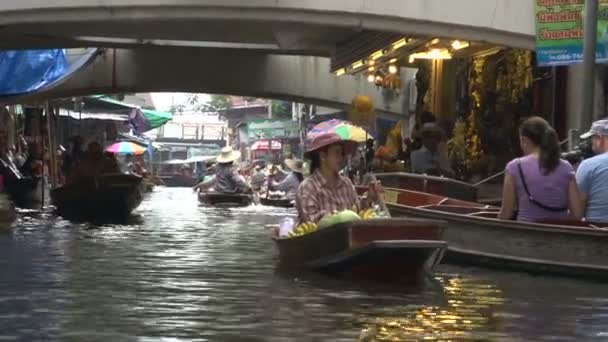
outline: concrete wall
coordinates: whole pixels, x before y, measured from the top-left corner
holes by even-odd
[[[344,76],[339,77],[329,73],[329,58],[318,57],[269,55],[245,51],[234,51],[202,49],[181,50],[111,49],[100,56],[91,64],[61,85],[51,90],[26,99],[14,99],[18,101],[108,93],[161,92],[192,92],[226,94],[282,99],[340,108],[349,106],[354,96],[359,94],[371,96],[378,110],[387,113],[401,113],[405,95],[387,97],[364,77]]]
[[[528,0],[162,0],[2,0],[0,4],[0,25],[52,23],[71,23],[75,24],[73,32],[77,34],[77,25],[85,23],[88,27],[97,23],[101,35],[105,24],[117,21],[143,22],[170,21],[189,19],[204,20],[249,20],[282,23],[303,23],[389,31],[479,40],[516,47],[534,48],[534,0]]]

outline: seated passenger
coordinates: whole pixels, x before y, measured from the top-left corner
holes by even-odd
[[[267,182],[267,177],[263,169],[262,171],[262,166],[258,165],[256,165],[250,178],[250,183],[253,191],[260,191],[264,186]]]
[[[585,217],[587,221],[601,223],[608,223],[608,124],[608,120],[601,120],[594,122],[589,132],[581,136],[582,140],[591,138],[592,147],[597,156],[584,160],[579,166],[576,173],[576,177],[585,209]]]
[[[320,135],[315,138],[306,153],[306,157],[311,160],[311,176],[303,181],[297,190],[296,199],[296,206],[300,222],[317,222],[326,215],[331,214],[336,211],[351,210],[355,207],[360,210],[361,204],[355,188],[349,178],[339,176],[339,171],[345,167],[347,154],[353,149],[353,143],[349,141],[344,141],[337,134],[330,133]],[[379,183],[370,184],[369,199],[376,202],[378,198]]]
[[[75,181],[92,178],[97,176],[102,173],[104,159],[102,146],[96,142],[90,142],[87,146],[87,150],[80,162],[77,166],[75,172],[73,180]]]
[[[103,155],[103,160],[101,173],[118,173],[120,172],[120,168],[118,164],[118,162],[114,153],[109,152],[105,152]]]
[[[568,219],[570,210],[571,217],[581,220],[583,209],[572,166],[566,161],[560,159],[560,152],[558,138],[554,129],[543,119],[539,117],[533,117],[526,120],[520,127],[520,145],[525,156],[512,161],[507,165],[503,188],[502,206],[498,219],[510,220],[517,211],[516,219],[520,221],[532,222],[547,219]]]
[[[443,131],[435,123],[427,123],[421,128],[422,147],[412,152],[410,156],[410,160],[412,172],[422,174],[451,176],[452,172],[447,154],[442,148]]]
[[[269,190],[282,191],[286,193],[285,197],[289,199],[295,198],[298,188],[300,184],[304,179],[303,172],[303,161],[295,159],[285,159],[285,165],[291,171],[281,182],[271,181]]]
[[[226,147],[221,150],[221,154],[216,159],[217,163],[215,179],[215,183],[213,187],[216,192],[228,194],[237,194],[249,192],[250,188],[243,178],[238,172],[233,163],[240,158],[241,154],[239,151],[235,151],[230,147]]]

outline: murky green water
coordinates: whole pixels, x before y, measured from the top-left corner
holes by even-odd
[[[523,274],[491,272],[483,269],[442,266],[434,281],[415,287],[355,283],[313,274],[286,274],[276,270],[276,249],[268,237],[271,225],[292,212],[283,209],[255,207],[231,210],[199,207],[190,189],[161,188],[147,198],[130,224],[98,226],[71,223],[47,213],[22,213],[17,226],[11,233],[0,235],[0,341],[357,341],[362,332],[387,340],[449,339],[512,340],[608,340],[608,285],[556,278],[539,278]]]

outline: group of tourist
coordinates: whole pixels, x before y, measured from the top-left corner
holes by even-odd
[[[590,139],[596,156],[581,162],[576,171],[570,163],[560,158],[560,147],[556,131],[541,117],[533,117],[526,120],[520,127],[520,145],[525,156],[511,161],[506,167],[506,173],[503,185],[502,206],[498,218],[505,220],[515,219],[520,221],[533,222],[573,218],[577,220],[585,220],[589,222],[608,223],[608,120],[596,121],[588,132],[581,136],[582,139]]]

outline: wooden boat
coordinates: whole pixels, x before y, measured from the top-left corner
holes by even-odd
[[[274,198],[260,197],[260,204],[267,206],[279,207],[284,208],[290,208],[294,207],[294,201],[296,201],[292,199],[280,198]]]
[[[56,207],[59,214],[67,218],[89,219],[124,218],[128,216],[134,209],[138,207],[142,200],[142,178],[134,175],[118,174],[107,174],[93,178],[76,182],[51,190],[51,198],[53,203]]]
[[[165,175],[160,177],[166,187],[192,187],[197,184],[197,180],[194,177],[177,174],[172,175]]]
[[[388,280],[413,279],[433,271],[434,266],[441,260],[446,244],[443,239],[445,227],[442,222],[431,220],[401,219],[374,219],[344,224],[340,224],[305,235],[291,238],[273,238],[279,250],[280,265],[295,268],[304,268],[341,275],[378,280]]]
[[[42,203],[42,177],[27,177],[23,175],[12,161],[4,158],[0,158],[0,172],[4,177],[4,185],[7,193],[10,195],[16,206],[28,208],[36,207],[40,207]]]
[[[253,203],[253,199],[252,195],[248,194],[226,194],[214,192],[199,192],[198,195],[199,202],[206,205],[213,206],[219,206],[242,207],[248,206]]]
[[[546,220],[535,223],[497,220],[499,208],[420,192],[395,189],[387,189],[385,195],[388,208],[393,216],[443,220],[450,225],[445,236],[448,246],[447,261],[462,262],[544,274],[556,274],[577,277],[587,277],[608,279],[608,229],[602,229],[601,225],[569,220]]]
[[[5,185],[6,191],[11,197],[17,207],[27,208],[40,207],[42,203],[42,179],[38,176],[33,178],[23,178],[7,180]]]
[[[8,196],[4,194],[0,194],[0,232],[7,229],[11,228],[13,223],[17,217],[15,207],[12,201],[8,197]]]
[[[149,178],[144,178],[142,181],[142,191],[145,193],[150,193],[154,191],[155,185]]]
[[[416,191],[439,195],[469,201],[477,201],[478,197],[478,188],[471,184],[448,178],[409,173],[400,172],[394,173],[379,173],[375,174],[376,178],[381,181],[385,187]]]

